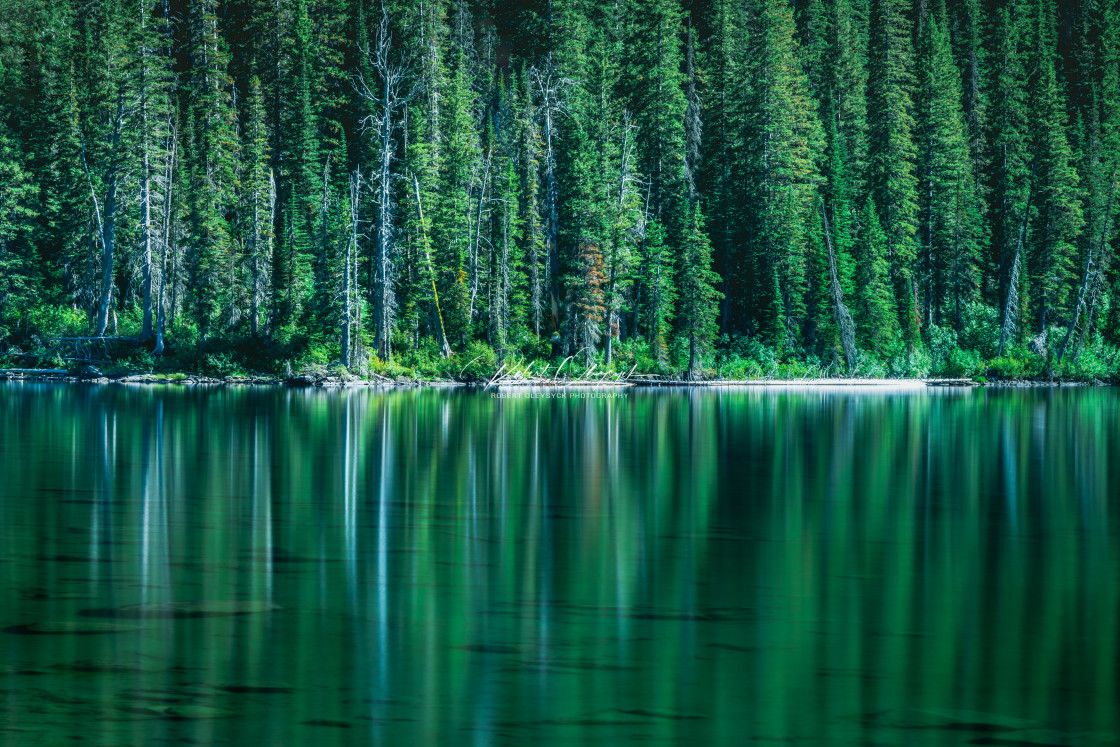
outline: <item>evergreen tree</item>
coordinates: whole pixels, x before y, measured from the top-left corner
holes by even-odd
[[[1023,327],[1021,318],[1030,298],[1024,285],[1024,245],[1031,212],[1035,158],[1028,134],[1027,81],[1025,62],[1025,46],[1027,42],[1026,10],[1016,3],[995,10],[993,35],[994,53],[990,56],[992,89],[990,100],[991,115],[988,139],[990,151],[990,206],[994,275],[998,282],[993,283],[988,296],[998,303],[1001,314],[999,351],[1001,355],[1006,344],[1018,340]]]
[[[807,78],[801,68],[792,12],[786,5],[762,1],[753,4],[745,20],[750,46],[745,72],[750,86],[745,128],[749,158],[744,185],[755,226],[750,238],[753,315],[769,341],[781,347],[799,344],[805,312],[806,273],[810,239],[806,226],[813,221],[820,177],[817,163],[824,145],[816,107],[809,93]]]
[[[665,231],[656,217],[650,217],[644,226],[643,252],[644,260],[641,266],[641,282],[645,293],[642,305],[645,335],[649,341],[652,357],[659,362],[664,360],[668,349],[668,341],[675,315],[676,290],[674,280],[675,269],[672,254],[665,240]]]
[[[256,338],[262,329],[262,313],[267,314],[270,307],[271,285],[270,269],[272,262],[276,199],[273,173],[269,165],[268,138],[263,90],[259,79],[253,76],[248,93],[248,112],[242,132],[240,171],[240,233],[243,244],[243,260],[248,277],[250,332]]]
[[[959,330],[962,324],[965,304],[974,299],[979,286],[982,208],[975,186],[965,124],[959,95],[958,74],[952,59],[943,5],[923,22],[919,42],[917,129],[919,148],[919,201],[921,261],[921,293],[926,327],[945,323],[947,318]]]
[[[685,181],[685,115],[688,104],[684,89],[684,31],[679,0],[630,0],[626,25],[629,32],[627,44],[628,59],[624,76],[634,117],[643,123],[637,133],[639,168],[650,181],[650,211],[667,230],[672,242],[684,224],[686,188]]]
[[[279,132],[278,160],[280,165],[277,212],[280,222],[276,229],[277,250],[274,254],[273,333],[288,337],[303,312],[303,306],[313,287],[312,255],[313,251],[313,225],[319,210],[319,178],[321,170],[312,87],[315,67],[309,0],[295,0],[291,18],[281,18],[281,41],[283,49],[277,60],[279,71],[277,87]]]
[[[18,325],[21,314],[35,302],[42,284],[40,277],[39,260],[30,241],[30,231],[35,214],[32,208],[37,190],[24,166],[24,157],[8,134],[8,123],[0,116],[0,338],[8,336]],[[0,96],[8,95],[9,91],[3,60],[0,58]]]
[[[870,63],[869,110],[875,112],[870,128],[870,188],[874,196],[886,244],[897,313],[908,343],[913,344],[917,339],[913,300],[915,290],[913,283],[918,212],[917,180],[915,171],[917,152],[914,140],[914,61],[911,41],[912,21],[905,0],[872,0],[869,55]]]
[[[188,154],[190,227],[191,233],[193,314],[204,339],[213,332],[236,323],[242,311],[236,280],[236,255],[230,222],[235,204],[237,143],[231,81],[228,75],[224,41],[218,27],[217,4],[214,0],[194,0],[190,6],[191,54],[188,100],[191,135]]]
[[[687,373],[690,379],[700,375],[703,355],[711,351],[718,330],[717,317],[721,294],[717,289],[721,279],[711,268],[711,242],[705,230],[703,217],[698,204],[690,209],[688,228],[684,236],[678,271],[677,325],[688,342],[689,359]]]
[[[861,230],[854,254],[856,293],[853,313],[861,342],[873,351],[882,353],[897,334],[899,323],[895,308],[890,278],[890,265],[887,253],[887,238],[879,222],[878,212],[872,199],[868,197],[861,215]]]
[[[1079,179],[1074,164],[1074,156],[1066,132],[1068,124],[1064,98],[1058,82],[1055,55],[1056,41],[1055,34],[1056,24],[1053,0],[1037,0],[1035,19],[1031,110],[1034,127],[1033,138],[1036,149],[1037,211],[1029,245],[1027,272],[1031,288],[1030,316],[1036,333],[1043,333],[1050,322],[1060,320],[1071,304],[1076,278],[1074,259],[1077,241],[1082,229],[1083,217]]]

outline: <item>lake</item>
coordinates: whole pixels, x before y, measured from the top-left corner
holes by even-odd
[[[1056,744],[1073,746],[1120,744],[1120,392],[1109,388],[955,389],[806,388],[652,389],[551,398],[456,389],[343,390],[9,383],[0,391],[0,745],[260,745],[767,744],[871,745]]]

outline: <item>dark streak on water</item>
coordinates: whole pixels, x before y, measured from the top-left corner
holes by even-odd
[[[631,392],[623,399],[493,399],[487,393],[439,390],[327,392],[4,384],[0,397],[0,745],[146,745],[167,742],[280,745],[617,744],[635,740],[720,745],[774,742],[832,745],[1054,744],[1097,747],[1120,744],[1120,519],[1120,400],[1115,389],[918,391],[776,390]]]

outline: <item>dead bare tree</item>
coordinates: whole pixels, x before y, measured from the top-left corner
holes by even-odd
[[[561,304],[558,237],[559,233],[559,185],[557,169],[555,141],[557,121],[563,115],[571,115],[566,103],[566,90],[575,83],[570,79],[560,75],[554,64],[550,53],[543,67],[532,67],[529,71],[531,84],[536,100],[536,118],[541,122],[544,148],[546,239],[550,280],[550,303],[554,333],[559,331],[562,314]]]
[[[101,182],[105,191],[103,205],[98,195],[88,158],[84,135],[79,125],[79,139],[83,169],[86,175],[95,214],[98,236],[102,250],[101,265],[102,275],[94,328],[95,336],[104,336],[108,323],[112,296],[115,250],[115,232],[117,212],[120,206],[117,194],[122,178],[124,154],[122,144],[122,137],[130,107],[126,103],[126,92],[123,84],[119,84],[115,93],[115,112],[107,136],[107,152]]]
[[[629,110],[623,110],[621,126],[622,130],[622,142],[620,150],[618,189],[616,207],[618,214],[615,225],[620,227],[615,233],[607,260],[608,272],[604,304],[606,308],[606,321],[607,331],[604,346],[604,356],[607,367],[611,364],[613,355],[613,340],[618,323],[619,297],[617,290],[617,281],[622,269],[623,259],[623,244],[627,239],[621,229],[622,216],[625,211],[627,196],[633,192],[629,185],[635,178],[631,166],[631,162],[634,145],[632,135],[638,127],[632,122]]]
[[[438,292],[435,280],[436,275],[434,266],[431,257],[431,252],[423,213],[421,196],[418,179],[414,173],[412,177],[418,221],[420,225],[424,243],[424,250],[427,268],[432,288],[435,309],[437,316],[440,348],[442,357],[450,357],[451,351],[444,327]]]
[[[353,293],[356,270],[356,260],[358,248],[360,215],[361,174],[359,169],[355,169],[350,175],[350,235],[345,252],[344,271],[341,348],[341,364],[348,368],[352,365]]]
[[[1034,195],[1034,177],[1035,165],[1032,161],[1031,170],[1031,183],[1023,210],[1023,216],[1020,226],[1015,251],[1013,256],[1006,298],[1002,315],[998,348],[998,355],[1002,356],[1007,340],[1015,334],[1018,326],[1016,319],[1019,313],[1019,293],[1018,289],[1023,263],[1023,250],[1031,212],[1030,208]]]
[[[175,131],[173,110],[169,108],[167,116],[167,129],[166,134],[167,142],[163,181],[163,208],[161,238],[161,252],[159,282],[159,288],[156,301],[157,306],[156,315],[154,355],[161,355],[164,350],[164,341],[166,317],[166,304],[168,273],[168,261],[171,250],[170,244],[172,207],[173,207],[172,194],[177,153],[177,136]]]
[[[837,258],[832,238],[827,209],[822,201],[821,210],[824,231],[828,252],[828,259],[830,280],[829,289],[831,298],[833,302],[833,317],[838,329],[841,343],[847,363],[849,372],[854,371],[857,364],[857,350],[855,342],[855,326],[851,315],[843,299],[843,291],[839,278],[837,263]]]
[[[393,171],[397,147],[395,135],[402,122],[401,111],[419,90],[415,86],[407,89],[408,69],[403,59],[394,62],[390,58],[392,43],[388,13],[383,3],[377,34],[372,46],[368,45],[361,50],[376,78],[372,82],[359,73],[354,82],[357,93],[371,104],[373,111],[362,120],[362,129],[372,133],[377,143],[377,162],[372,178],[377,206],[374,303],[375,345],[382,360],[389,360],[391,356],[391,331],[396,309],[392,260],[394,232],[391,184],[398,176]]]
[[[1099,273],[1094,267],[1094,246],[1092,237],[1090,237],[1088,245],[1085,265],[1082,279],[1072,316],[1065,335],[1056,355],[1056,362],[1060,363],[1080,318],[1081,312],[1085,305],[1086,295],[1091,280]],[[1116,172],[1115,169],[1110,180],[1109,195],[1097,245],[1103,248],[1107,239],[1107,235],[1111,227],[1111,216],[1116,187]]]

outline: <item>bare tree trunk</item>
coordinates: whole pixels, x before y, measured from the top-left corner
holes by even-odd
[[[486,189],[489,178],[493,149],[492,145],[488,148],[480,183],[479,194],[476,215],[474,222],[473,235],[470,239],[471,243],[470,258],[470,288],[468,310],[468,319],[473,321],[474,315],[474,309],[480,281],[478,267],[481,237],[481,228],[486,200]]]
[[[620,232],[616,232],[614,245],[612,252],[605,300],[607,309],[606,326],[606,338],[604,346],[604,361],[606,366],[610,366],[613,358],[613,342],[618,311],[615,307],[618,301],[616,295],[619,255],[621,248],[622,237]],[[623,142],[620,157],[620,167],[617,206],[620,218],[624,208],[629,176],[629,162],[631,149],[630,135],[635,126],[631,124],[629,112],[623,111]]]
[[[1016,323],[1015,318],[1018,313],[1018,290],[1019,278],[1022,267],[1022,254],[1030,211],[1030,204],[1033,193],[1033,184],[1032,189],[1028,194],[1028,198],[1024,207],[1024,215],[1019,232],[1011,269],[1006,300],[1002,316],[998,349],[998,355],[1002,356],[1008,338],[1014,334],[1016,329]]]
[[[1093,241],[1090,237],[1083,276],[1073,314],[1062,342],[1059,347],[1055,361],[1060,363],[1079,320],[1081,311],[1084,305],[1085,297],[1093,271]],[[1109,198],[1097,246],[1103,246],[1107,236],[1116,184],[1114,175],[1110,183]]]
[[[830,292],[833,302],[833,310],[834,320],[837,325],[849,372],[853,371],[857,363],[857,351],[855,343],[855,329],[853,320],[850,313],[843,300],[843,290],[839,280],[837,265],[837,259],[832,239],[826,208],[822,202],[822,211],[823,225],[828,251],[828,256],[830,279]]]
[[[554,145],[555,119],[558,113],[566,111],[562,97],[564,90],[572,82],[567,79],[557,77],[550,56],[544,70],[533,68],[530,72],[534,84],[538,89],[540,100],[538,116],[542,119],[544,131],[546,206],[547,216],[546,239],[550,280],[550,303],[554,332],[559,332],[562,313],[558,240],[558,218],[559,189]]]
[[[105,179],[106,189],[105,209],[102,213],[87,160],[83,137],[81,141],[81,154],[94,206],[102,249],[102,270],[101,287],[97,307],[97,315],[94,332],[96,336],[104,336],[109,322],[109,315],[113,286],[115,223],[115,215],[118,208],[116,194],[118,183],[118,153],[125,116],[124,93],[123,89],[117,89],[117,110],[110,136],[110,149]]]
[[[165,318],[166,310],[166,293],[168,273],[168,259],[170,238],[174,168],[177,151],[177,141],[173,122],[170,115],[168,120],[168,138],[170,142],[165,170],[164,203],[162,221],[160,281],[157,303],[156,337],[153,355],[161,355],[164,350]]]
[[[391,357],[391,333],[396,309],[392,257],[393,227],[392,182],[395,177],[392,168],[397,146],[394,135],[400,125],[395,114],[418,92],[415,88],[407,93],[403,90],[407,74],[404,64],[390,62],[392,43],[388,14],[383,4],[381,18],[373,50],[368,47],[362,50],[379,79],[376,85],[359,76],[356,87],[358,94],[376,106],[376,111],[363,120],[363,128],[375,130],[379,148],[379,163],[376,171],[378,208],[377,247],[373,270],[376,274],[375,282],[374,315],[375,339],[379,356],[387,362]]]
[[[140,51],[140,92],[142,155],[140,182],[140,243],[142,258],[143,321],[140,342],[146,343],[153,339],[153,320],[151,210],[151,186],[148,113],[147,58],[148,51],[145,44]],[[146,15],[141,5],[140,20],[141,30],[145,27]]]
[[[420,197],[419,183],[417,177],[413,174],[413,183],[418,219],[421,226],[425,248],[425,256],[430,276],[435,307],[439,323],[438,329],[441,352],[442,357],[450,357],[451,351],[447,340],[443,322],[442,313],[440,308],[438,292],[435,281],[435,269],[431,261],[430,250],[422,210],[422,205]]]
[[[351,274],[351,259],[356,252],[358,237],[358,218],[360,187],[360,173],[356,168],[350,179],[350,194],[351,236],[346,248],[344,276],[344,296],[342,318],[341,343],[341,364],[347,368],[351,367],[351,342],[352,320],[351,314],[353,291],[353,278]]]

